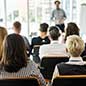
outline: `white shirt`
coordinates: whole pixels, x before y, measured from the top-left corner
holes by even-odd
[[[41,60],[43,56],[55,55],[58,56],[56,55],[68,56],[66,52],[66,49],[65,44],[61,44],[57,42],[59,41],[52,41],[51,44],[43,45],[40,47],[39,54]]]
[[[70,57],[69,61],[65,63],[68,64],[74,65],[72,64],[77,65],[82,65],[86,64],[86,62],[82,60],[82,57]],[[52,80],[57,76],[59,76],[59,71],[57,67],[58,66],[56,66],[54,71]]]

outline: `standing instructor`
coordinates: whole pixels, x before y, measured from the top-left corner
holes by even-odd
[[[61,2],[58,0],[57,0],[54,2],[56,6],[56,10],[55,8],[52,13],[51,20],[55,21],[55,25],[59,27],[62,32],[64,32],[65,25],[64,22],[66,18],[66,15],[64,10],[60,8],[60,6]]]

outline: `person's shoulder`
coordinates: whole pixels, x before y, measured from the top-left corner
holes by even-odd
[[[60,8],[60,10],[64,12],[64,9]]]
[[[59,68],[60,66],[61,68],[69,64],[66,64],[66,62],[60,62],[62,63],[58,63],[56,66]]]
[[[44,48],[46,48],[50,46],[50,44],[44,44],[46,45],[42,45],[39,47],[43,49]]]
[[[36,67],[36,63],[34,61],[30,60],[29,60],[27,64],[27,67],[31,68],[29,67],[33,68]]]
[[[47,41],[50,43],[50,40],[48,36],[46,36],[45,39]]]
[[[38,37],[34,37],[33,36],[32,41],[37,41],[41,38],[39,36]]]
[[[32,40],[35,40],[39,38],[40,37],[33,37]]]
[[[48,49],[50,44],[44,44],[46,45],[41,45],[40,48],[41,51],[46,51],[44,50]]]
[[[54,12],[58,10],[54,9],[51,11]]]

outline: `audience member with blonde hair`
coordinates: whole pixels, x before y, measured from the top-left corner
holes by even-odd
[[[76,35],[72,35],[72,36],[67,37],[66,43],[66,47],[68,54],[69,52],[70,58],[68,62],[61,63],[56,65],[55,70],[53,75],[53,79],[54,78],[59,75],[73,75],[82,74],[86,74],[86,62],[84,62],[80,56],[84,49],[85,45],[82,39],[80,39],[82,38]]]
[[[2,27],[0,27],[0,61],[2,57],[2,52],[3,50],[2,45],[3,47],[3,42],[6,36],[7,36],[7,32],[6,28]]]

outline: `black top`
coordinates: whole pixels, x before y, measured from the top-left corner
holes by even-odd
[[[50,42],[50,40],[47,35],[44,39],[43,37],[43,39],[39,36],[37,37],[32,38],[31,45],[31,49],[30,53],[31,53],[34,45],[38,45],[49,44]]]
[[[86,65],[77,65],[71,64],[61,63],[57,65],[58,71],[59,69],[59,74],[62,75],[81,75],[79,74],[83,75],[86,74]]]
[[[86,56],[86,44],[85,42],[85,47],[83,53],[82,51],[81,57],[82,57]]]

